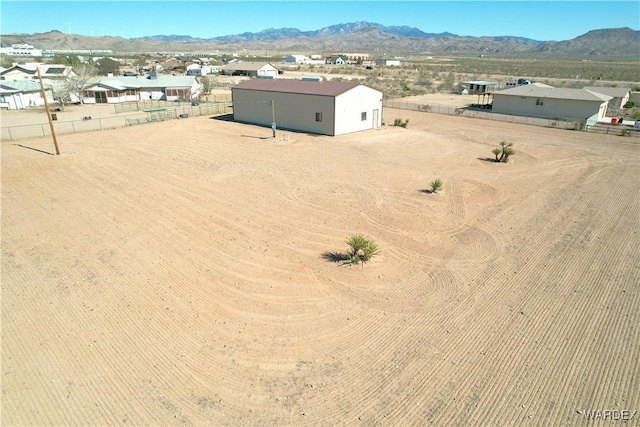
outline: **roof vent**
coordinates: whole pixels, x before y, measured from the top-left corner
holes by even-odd
[[[319,82],[323,81],[323,77],[319,76],[304,76],[300,79],[303,81],[314,81]]]

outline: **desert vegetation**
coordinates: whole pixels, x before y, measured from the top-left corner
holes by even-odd
[[[441,190],[442,190],[443,186],[443,183],[441,179],[437,178],[430,183],[430,192],[432,193],[436,193]]]
[[[493,149],[492,152],[495,157],[495,162],[508,163],[509,157],[515,153],[515,151],[513,148],[513,143],[502,140],[499,144],[499,147]]]

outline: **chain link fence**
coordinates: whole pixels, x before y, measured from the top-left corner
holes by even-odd
[[[384,100],[383,107],[442,114],[453,115],[499,121],[513,123],[573,130],[585,130],[586,126],[586,120],[564,119],[562,118],[548,119],[492,113],[480,108],[464,107],[458,107],[442,105],[437,105],[406,101],[396,100]]]
[[[141,102],[128,105],[128,113],[124,108],[112,116],[70,121],[53,121],[56,135],[97,131],[147,123],[207,115],[221,115],[233,113],[231,100],[227,102],[203,103],[156,102],[150,103]],[[1,141],[8,141],[51,136],[50,124],[48,123],[1,127]],[[128,104],[119,104],[122,107]]]

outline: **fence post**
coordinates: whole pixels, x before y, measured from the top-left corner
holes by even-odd
[[[101,130],[103,130],[102,124],[102,120],[99,118],[100,131]]]
[[[75,128],[75,124],[74,126],[75,121],[71,121],[73,133],[75,134],[76,133]]]
[[[9,133],[10,139],[12,142],[13,140],[13,138],[11,132],[11,128],[9,128],[11,127],[7,128]]]
[[[43,137],[46,136],[44,128],[44,125],[41,125],[42,135]]]

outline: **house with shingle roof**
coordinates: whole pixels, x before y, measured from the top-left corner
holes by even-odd
[[[629,100],[631,93],[631,89],[623,87],[607,87],[587,86],[583,88],[583,89],[613,97],[608,103],[608,107],[614,109],[618,109],[623,107]]]
[[[380,127],[382,122],[382,92],[359,82],[344,82],[284,79],[280,80],[264,79],[252,79],[232,87],[232,94],[234,121],[274,127],[274,123],[277,128],[334,136]]]
[[[513,88],[493,92],[492,112],[502,114],[552,119],[557,118],[576,120],[575,119],[583,120],[596,115],[598,119],[602,119],[606,116],[608,101],[613,97],[585,89],[559,88],[534,83],[529,85],[518,86]]]

